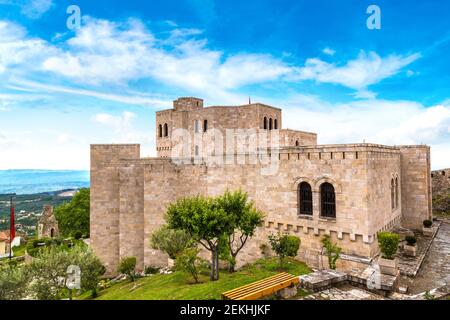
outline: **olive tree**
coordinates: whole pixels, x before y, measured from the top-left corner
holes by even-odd
[[[263,223],[263,213],[255,208],[253,202],[249,201],[247,193],[240,190],[232,192],[227,190],[222,196],[217,197],[218,206],[224,211],[228,218],[229,224],[225,234],[227,241],[228,249],[230,257],[229,262],[231,272],[235,271],[236,257],[241,250],[245,245],[248,239],[254,235],[256,228]]]
[[[191,237],[186,231],[182,230],[172,229],[165,225],[153,233],[150,240],[150,244],[153,249],[161,250],[168,254],[171,259],[176,259],[177,255],[181,254],[184,250],[190,246],[192,242]]]
[[[211,265],[210,280],[219,280],[219,240],[221,236],[228,233],[231,221],[229,216],[222,207],[218,205],[217,201],[213,198],[198,195],[193,197],[179,199],[168,207],[166,218],[169,227],[175,229],[183,230],[189,234],[194,240],[200,244],[207,250],[211,252]]]

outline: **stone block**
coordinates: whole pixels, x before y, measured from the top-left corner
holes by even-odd
[[[378,261],[378,262],[380,269],[381,274],[389,275],[391,276],[395,276],[397,275],[399,271],[398,266],[398,260],[399,259],[395,258],[391,260],[389,259],[385,259],[380,257]]]

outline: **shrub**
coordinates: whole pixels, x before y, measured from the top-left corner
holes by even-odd
[[[77,230],[72,233],[72,237],[77,240],[81,239],[83,235],[81,231],[79,230]]]
[[[433,224],[432,220],[428,219],[427,219],[423,221],[423,226],[427,228],[430,228],[432,225]]]
[[[178,254],[182,253],[184,249],[191,245],[191,238],[187,232],[183,230],[170,229],[166,226],[162,226],[159,230],[156,231],[152,234],[150,243],[152,248],[155,249],[160,250],[168,254],[171,259],[175,259]]]
[[[144,269],[144,274],[148,275],[149,274],[155,274],[159,273],[160,268],[159,267],[147,266]]]
[[[405,239],[408,245],[413,246],[415,245],[417,241],[415,237],[413,236],[406,236]]]
[[[397,251],[400,238],[399,235],[389,232],[381,232],[379,233],[378,234],[378,242],[382,255],[383,258],[392,260],[394,257]]]
[[[178,255],[175,261],[175,268],[176,270],[189,273],[194,279],[195,283],[198,283],[199,265],[201,263],[201,259],[198,258],[199,248],[187,248],[179,255]]]
[[[17,300],[21,299],[25,297],[28,282],[28,278],[26,274],[21,267],[12,264],[10,265],[0,266],[0,300]]]
[[[91,291],[91,295],[95,298],[100,277],[104,274],[105,269],[98,258],[90,249],[83,245],[77,245],[69,249],[63,246],[50,246],[41,249],[31,263],[24,267],[29,278],[34,280],[30,282],[29,291],[34,298],[41,300],[57,300],[66,297],[65,279],[67,278],[67,269],[70,265],[79,266],[81,273],[81,291]]]
[[[273,251],[278,255],[279,259],[280,267],[282,268],[286,257],[294,257],[296,256],[300,246],[300,238],[286,234],[283,235],[279,234],[277,235],[269,235],[268,238]]]
[[[337,244],[333,244],[331,241],[330,236],[326,235],[321,241],[326,250],[326,254],[328,258],[329,268],[335,270],[336,268],[336,263],[340,256],[340,254],[342,250],[342,248],[338,247]]]
[[[134,257],[126,257],[121,260],[119,265],[118,272],[119,272],[126,275],[133,283],[136,277],[136,269],[135,271],[136,265],[136,258]]]

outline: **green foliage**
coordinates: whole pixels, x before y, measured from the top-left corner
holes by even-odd
[[[326,250],[326,254],[328,258],[329,266],[329,268],[335,270],[336,268],[336,263],[339,258],[340,258],[340,254],[342,250],[343,249],[336,245],[338,244],[333,244],[330,238],[330,236],[326,235],[321,240],[322,244]]]
[[[198,283],[199,269],[202,264],[202,259],[198,258],[199,248],[186,248],[181,254],[177,256],[175,263],[175,270],[189,273],[194,279],[195,283]]]
[[[415,237],[413,236],[406,236],[405,239],[408,245],[413,246],[415,245],[417,241]]]
[[[126,257],[121,260],[117,271],[128,276],[133,283],[136,277],[136,258],[134,257]]]
[[[225,232],[224,236],[228,238],[229,254],[227,260],[230,266],[230,271],[234,271],[236,261],[236,257],[239,252],[244,246],[249,237],[253,236],[257,227],[263,223],[263,213],[255,208],[253,202],[249,201],[247,193],[239,190],[233,192],[227,191],[222,195],[217,197],[216,200],[218,205],[227,215],[229,223],[228,228]],[[223,242],[226,239],[222,239]]]
[[[166,224],[158,230],[153,233],[151,237],[150,243],[152,248],[163,251],[168,254],[171,259],[175,259],[183,250],[192,245],[191,237],[185,230],[170,229]]]
[[[389,232],[382,232],[378,233],[378,242],[382,255],[383,258],[388,259],[394,259],[394,257],[397,251],[400,239],[399,235]]]
[[[71,240],[73,239],[64,240],[60,238],[43,238],[39,239],[35,239],[27,241],[26,250],[30,256],[35,257],[45,248],[52,247],[52,246],[61,247],[62,250],[68,250],[75,245],[86,246],[83,241],[79,240]]]
[[[285,257],[295,257],[299,249],[301,243],[300,238],[286,234],[281,235],[280,233],[276,235],[268,235],[269,242],[273,251],[278,255],[280,268],[282,268],[284,264]]]
[[[158,274],[160,270],[160,268],[159,267],[149,266],[145,266],[144,271],[144,272],[146,275],[151,274]]]
[[[211,280],[217,280],[219,277],[218,266],[219,256],[218,252],[219,246],[219,238],[223,235],[229,233],[231,220],[223,208],[219,206],[214,198],[201,196],[190,197],[192,198],[181,198],[169,206],[166,216],[166,220],[168,224],[169,228],[183,230],[189,234],[194,240],[198,242],[204,247],[211,252],[211,272],[210,276]]]
[[[72,236],[73,238],[78,240],[82,238],[83,235],[81,231],[79,230],[75,230],[77,231],[72,232]]]
[[[431,227],[433,223],[432,220],[427,219],[423,221],[423,226],[427,228],[430,228]]]
[[[437,298],[432,294],[429,292],[431,291],[426,291],[424,295],[425,300],[434,300]]]
[[[58,223],[60,233],[65,237],[74,236],[74,232],[80,231],[84,236],[89,237],[90,209],[90,188],[79,189],[70,202],[61,205],[55,208],[54,213]]]
[[[97,286],[101,276],[105,273],[105,269],[101,262],[87,246],[81,245],[77,245],[69,249],[59,246],[52,246],[44,248],[39,252],[29,265],[25,265],[24,270],[27,276],[31,281],[28,290],[33,297],[39,300],[58,300],[67,296],[67,290],[65,287],[65,283],[67,268],[71,265],[80,267],[81,273],[81,291],[91,291],[91,296],[96,296]]]
[[[24,298],[26,294],[26,287],[28,282],[28,278],[21,268],[16,265],[12,264],[10,265],[0,266],[0,300],[18,300]]]

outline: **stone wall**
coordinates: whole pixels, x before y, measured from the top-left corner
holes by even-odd
[[[120,181],[119,173],[120,159],[139,159],[140,155],[140,145],[91,145],[91,150],[90,189],[91,193],[90,202],[90,227],[91,245],[93,249],[103,262],[110,273],[115,273],[120,257]]]
[[[401,157],[402,181],[402,225],[407,228],[422,229],[423,220],[432,218],[432,203],[431,180],[430,157],[430,147],[423,145],[417,146],[400,146]]]

